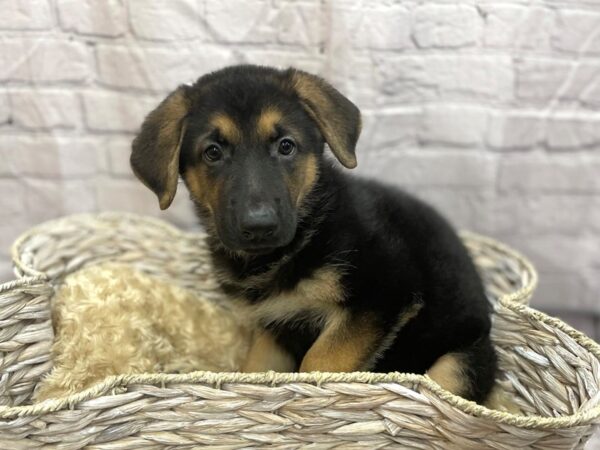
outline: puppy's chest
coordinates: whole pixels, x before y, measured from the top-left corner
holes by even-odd
[[[333,266],[324,266],[312,272],[309,276],[301,278],[293,287],[285,289],[269,289],[269,282],[276,284],[276,279],[265,279],[263,287],[266,294],[258,299],[244,295],[238,296],[251,317],[256,321],[264,326],[271,324],[282,324],[290,322],[311,322],[317,325],[324,322],[342,310],[345,298],[345,294],[342,282],[342,273]]]

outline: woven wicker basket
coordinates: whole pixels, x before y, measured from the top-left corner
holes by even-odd
[[[69,397],[28,405],[38,379],[50,369],[49,354],[52,333],[48,303],[54,287],[68,274],[84,266],[110,260],[130,263],[143,271],[177,283],[217,302],[223,298],[212,275],[202,235],[182,233],[161,222],[118,213],[69,217],[39,226],[20,238],[13,247],[14,262],[19,280],[0,286],[0,406],[0,448],[36,448],[45,447],[115,449],[152,448],[191,448],[202,444],[220,448],[297,448],[312,444],[309,448],[353,448],[512,449],[519,448],[560,449],[582,448],[600,418],[600,346],[572,328],[525,306],[536,284],[536,273],[526,260],[507,247],[470,233],[463,236],[484,278],[489,296],[496,306],[493,334],[503,373],[499,383],[505,391],[513,394],[525,415],[521,416],[490,410],[447,393],[423,375],[355,373],[343,374],[249,374],[198,372],[184,375],[146,374],[111,377],[89,389]]]

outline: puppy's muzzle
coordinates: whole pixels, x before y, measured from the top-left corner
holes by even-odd
[[[268,245],[278,240],[279,222],[278,216],[276,210],[271,206],[265,203],[261,203],[254,206],[248,207],[242,215],[240,222],[240,235],[245,243],[251,245]]]

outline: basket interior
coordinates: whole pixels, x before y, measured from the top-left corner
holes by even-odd
[[[578,411],[595,406],[598,400],[598,377],[600,373],[597,356],[583,347],[568,333],[555,329],[540,321],[529,319],[497,303],[498,298],[523,292],[515,299],[526,303],[535,283],[535,273],[527,261],[510,249],[485,238],[465,233],[462,238],[474,259],[485,283],[488,296],[497,306],[492,337],[498,350],[502,372],[499,382],[504,390],[515,395],[524,413],[553,417],[572,414]],[[13,250],[17,269],[23,275],[45,274],[55,286],[67,275],[85,266],[108,261],[127,263],[148,274],[175,283],[214,301],[223,301],[224,297],[211,271],[208,252],[202,234],[186,234],[155,220],[120,214],[102,214],[94,216],[77,216],[59,220],[33,230],[18,241]]]

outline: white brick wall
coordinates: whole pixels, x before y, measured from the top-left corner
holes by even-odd
[[[364,110],[365,126],[359,149],[359,172],[400,184],[440,207],[457,225],[494,235],[522,249],[538,264],[543,281],[534,303],[560,313],[591,331],[597,325],[591,314],[600,314],[600,69],[600,0],[483,0],[479,1],[299,0],[0,0],[0,190],[0,278],[8,278],[8,246],[18,234],[37,222],[73,212],[118,209],[163,217],[187,228],[196,224],[183,188],[170,211],[159,213],[154,196],[132,177],[128,164],[129,144],[143,117],[169,90],[208,71],[239,62],[297,66],[329,78]]]

